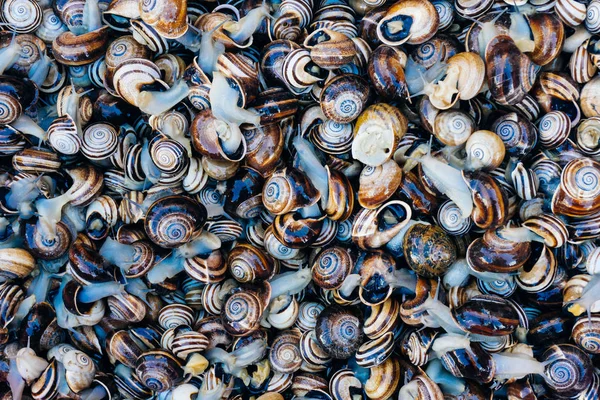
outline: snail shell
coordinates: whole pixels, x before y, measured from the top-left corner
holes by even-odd
[[[367,71],[371,82],[378,94],[389,99],[394,99],[405,98],[408,94],[408,88],[404,71],[407,60],[407,56],[400,48],[385,45],[381,45],[372,52],[369,59]]]
[[[180,325],[192,325],[194,321],[194,311],[189,307],[185,305],[181,304],[172,304],[164,307],[160,310],[158,318],[158,322],[162,328],[166,330],[172,328],[174,328]]]
[[[262,280],[267,280],[271,278],[278,268],[278,263],[272,257],[256,247],[249,244],[239,243],[229,252],[227,263],[232,276],[239,282],[244,283],[251,282],[257,279]]]
[[[408,122],[406,118],[397,108],[385,103],[379,103],[369,107],[363,112],[355,123],[354,132],[354,140],[352,146],[352,155],[354,159],[358,160],[364,164],[372,166],[379,166],[391,158],[398,144],[405,134],[408,128]]]
[[[547,361],[544,373],[545,383],[552,392],[566,397],[579,395],[589,388],[594,378],[593,367],[589,355],[582,350],[575,346],[570,344],[551,345],[544,353],[541,358],[542,362]]]
[[[169,352],[162,350],[151,350],[140,356],[136,362],[135,373],[140,382],[149,389],[156,392],[163,392],[177,385],[183,378],[183,372],[182,367],[178,359]]]
[[[201,228],[206,220],[207,214],[206,209],[200,204],[185,196],[168,196],[154,202],[149,208],[144,221],[144,227],[149,239],[156,244],[165,248],[173,248],[190,241]]]
[[[558,270],[557,262],[553,252],[548,249],[546,245],[540,245],[533,248],[534,253],[529,264],[520,270],[516,278],[516,282],[520,289],[526,292],[530,292],[534,293],[543,291],[551,286],[554,280]]]
[[[362,249],[367,250],[382,247],[398,234],[410,220],[412,213],[410,206],[402,201],[394,200],[383,204],[375,209],[361,209],[354,219],[352,227],[352,241]],[[388,222],[388,216],[391,218]]]
[[[223,306],[223,310],[221,314],[223,325],[227,332],[235,336],[245,336],[258,329],[263,310],[263,304],[261,300],[255,292],[247,290],[243,290],[235,293],[229,297]]]
[[[363,335],[361,314],[357,309],[349,307],[341,307],[337,305],[333,305],[326,308],[319,316],[316,327],[317,340],[321,346],[331,357],[339,359],[346,359],[352,356],[362,343]]]
[[[467,252],[467,261],[471,267],[478,271],[503,272],[510,272],[515,271],[522,267],[529,258],[531,254],[531,246],[529,242],[516,243],[501,237],[496,230],[489,230],[484,233],[482,238],[475,239],[469,246]]]
[[[42,9],[37,1],[27,0],[7,0],[2,3],[1,13],[3,22],[9,25],[11,30],[18,33],[27,33],[35,31],[39,27],[42,22]]]
[[[551,111],[543,116],[538,123],[539,138],[541,145],[548,149],[553,149],[563,144],[568,139],[571,129],[571,121],[566,113],[559,111]]]
[[[312,372],[317,372],[326,369],[328,364],[331,362],[331,358],[319,344],[316,338],[316,334],[315,330],[310,330],[303,333],[301,338],[299,347],[301,355],[304,361],[303,369],[306,370],[306,366],[309,365]]]
[[[447,110],[439,113],[435,118],[433,130],[435,136],[442,144],[449,146],[457,146],[465,143],[475,130],[475,123],[469,115],[459,110]]]
[[[314,330],[316,326],[318,316],[322,312],[325,307],[323,304],[316,302],[302,302],[299,307],[298,316],[296,321],[296,325],[300,330],[304,332]]]
[[[599,331],[600,325],[600,318],[596,315],[589,317],[582,317],[578,318],[573,326],[572,333],[572,337],[576,344],[590,354],[600,354],[600,336]]]
[[[463,178],[472,192],[474,205],[471,217],[476,226],[483,229],[495,228],[504,224],[508,214],[508,202],[503,190],[496,180],[489,175],[479,172],[465,172],[463,174]]]
[[[389,160],[378,166],[365,166],[361,172],[359,179],[359,183],[358,200],[361,206],[365,208],[372,209],[377,207],[387,201],[398,189],[402,181],[402,170],[394,160]]]
[[[592,157],[596,156],[600,154],[600,118],[592,117],[581,121],[577,127],[577,144],[580,150],[585,154]]]
[[[4,281],[18,279],[27,277],[33,270],[35,266],[35,260],[29,252],[23,249],[17,248],[7,248],[3,249],[0,249],[0,279]]]
[[[505,149],[503,141],[494,132],[486,130],[478,130],[470,135],[467,140],[465,146],[465,151],[467,155],[467,166],[469,170],[493,170],[500,166],[505,156]]]
[[[473,223],[470,217],[468,218],[463,218],[460,208],[452,201],[448,200],[439,207],[437,215],[437,221],[440,227],[447,233],[454,236],[461,236],[467,233],[471,230]]]
[[[511,112],[495,120],[492,129],[500,138],[504,142],[505,150],[508,155],[520,158],[529,154],[537,142],[537,136],[535,126],[527,119],[523,117],[519,113]]]
[[[392,46],[396,46],[405,43],[413,45],[425,42],[435,35],[439,26],[439,16],[434,6],[428,1],[407,0],[396,3],[390,7],[385,15],[377,24],[377,37],[384,43]]]
[[[534,50],[530,54],[531,60],[536,64],[542,66],[549,64],[555,60],[559,56],[562,49],[565,38],[565,29],[559,18],[556,15],[548,13],[536,13],[527,17],[534,41]]]
[[[263,188],[262,200],[266,209],[273,214],[280,215],[294,211],[304,207],[313,205],[321,198],[319,193],[303,172],[293,168],[288,167],[277,171],[266,181]]]
[[[381,364],[370,369],[371,374],[364,387],[365,392],[370,399],[375,400],[382,400],[389,399],[396,390],[400,383],[401,373],[400,364],[397,358],[391,357]]]
[[[399,343],[401,354],[404,355],[410,362],[410,363],[418,367],[422,366],[428,363],[429,359],[429,355],[428,353],[435,339],[440,332],[427,328],[418,331],[413,328],[406,331],[402,336]]]
[[[571,160],[564,168],[561,174],[560,184],[552,199],[552,209],[553,213],[576,217],[582,217],[594,213],[600,209],[600,175],[600,164],[592,159],[585,158]]]
[[[369,312],[364,321],[364,334],[370,339],[376,339],[389,332],[395,331],[401,323],[400,314],[400,303],[395,298],[391,297],[380,304],[375,305],[369,308]]]
[[[409,228],[404,237],[403,246],[405,258],[410,268],[422,276],[431,278],[443,275],[449,267],[456,259],[456,247],[450,238],[440,227],[423,224],[416,224]]]
[[[320,287],[326,289],[335,289],[341,286],[344,280],[351,271],[354,263],[350,251],[342,247],[334,246],[325,249],[319,253],[312,266],[313,281]]]
[[[453,310],[453,316],[462,329],[470,333],[488,336],[502,336],[511,334],[519,325],[519,319],[516,310],[510,302],[498,296],[492,295],[480,295],[473,297],[457,308]]]
[[[575,0],[557,0],[554,9],[557,15],[565,24],[570,26],[575,27],[579,25],[585,20],[586,16],[586,5]]]
[[[297,329],[290,329],[279,333],[272,342],[269,353],[269,361],[272,368],[277,372],[286,374],[295,372],[300,369],[303,361],[300,351],[300,347],[301,332]]]
[[[99,29],[85,34],[76,35],[69,31],[65,32],[61,34],[53,40],[52,45],[53,54],[56,60],[63,64],[71,66],[76,66],[88,64],[100,58],[104,54],[108,39],[107,33],[109,26],[104,26]]]
[[[497,103],[504,105],[513,105],[521,101],[533,86],[535,81],[540,67],[534,64],[527,56],[520,52],[513,39],[506,35],[500,35],[493,38],[487,45],[485,54],[487,69],[487,80],[492,96]],[[514,72],[516,68],[516,75]]]
[[[349,37],[342,33],[326,28],[317,29],[307,36],[303,43],[304,47],[310,50],[310,56],[314,63],[320,67],[327,70],[333,70],[339,68],[352,61],[356,55],[357,51],[353,41]]]
[[[320,95],[320,101],[322,112],[326,117],[339,123],[348,123],[353,121],[360,116],[366,106],[370,93],[370,88],[367,82],[362,78],[357,75],[349,74],[343,74],[335,77],[327,82]]]
[[[392,332],[388,332],[379,338],[365,342],[360,346],[355,355],[357,364],[362,367],[367,368],[372,368],[383,363],[391,356],[394,349],[395,342],[394,341],[394,335]]]

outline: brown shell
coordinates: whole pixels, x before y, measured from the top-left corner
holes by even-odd
[[[439,226],[435,226],[417,223],[408,229],[404,237],[403,244],[404,255],[409,267],[423,277],[432,278],[442,276],[456,259],[456,247],[454,243],[451,239]]]
[[[104,26],[97,30],[77,36],[71,32],[64,32],[53,41],[52,46],[53,54],[56,60],[64,65],[75,66],[90,64],[104,55],[109,38],[108,34],[109,26]]]
[[[379,95],[391,99],[399,99],[408,97],[409,94],[404,69],[406,65],[407,57],[405,53],[399,48],[385,45],[381,45],[372,52],[369,61],[367,70],[371,83]]]
[[[565,36],[564,27],[562,23],[554,14],[546,13],[536,13],[531,15],[527,16],[532,33],[535,46],[533,51],[529,55],[532,61],[538,65],[543,66],[548,64],[555,60],[561,52]]]
[[[314,31],[304,39],[304,47],[310,50],[310,58],[320,67],[327,70],[333,70],[339,68],[353,60],[357,53],[357,50],[352,40],[344,34],[327,28],[322,28]]]
[[[370,87],[366,81],[358,75],[348,74],[343,74],[335,77],[327,82],[321,93],[320,97],[321,109],[326,117],[339,123],[348,123],[354,121],[360,115],[367,105],[370,94]]]
[[[514,105],[521,101],[531,89],[536,79],[540,67],[536,65],[525,55],[520,51],[511,37],[507,35],[500,35],[493,38],[487,45],[485,54],[485,58],[487,69],[487,83],[494,100],[500,104],[505,105]]]
[[[484,229],[496,228],[503,225],[508,215],[508,201],[502,189],[495,179],[489,175],[481,172],[465,172],[463,174],[463,178],[472,192],[474,207],[471,216],[472,220],[479,228]]]
[[[485,232],[482,238],[475,239],[468,247],[466,258],[470,266],[477,271],[498,272],[512,272],[517,270],[525,264],[531,253],[531,246],[529,242],[518,243],[502,238],[497,231],[492,229]]]
[[[360,174],[359,181],[358,200],[361,206],[365,208],[371,209],[375,208],[389,199],[398,189],[401,184],[403,176],[402,170],[394,160],[390,159],[381,165],[375,167],[371,166],[365,166]]]
[[[229,253],[227,261],[228,267],[232,276],[239,282],[244,283],[251,282],[255,280],[268,280],[273,276],[277,269],[278,262],[265,252],[257,247],[247,243],[238,243]]]
[[[328,197],[327,206],[324,210],[329,218],[334,221],[344,221],[349,218],[354,208],[354,191],[350,182],[347,176],[341,172],[330,168],[326,166],[328,174],[328,188],[329,192]]]

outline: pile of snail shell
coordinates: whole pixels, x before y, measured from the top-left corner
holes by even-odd
[[[403,400],[496,399],[595,400],[600,393],[600,0],[179,0],[1,0],[0,9],[0,399],[5,400]]]

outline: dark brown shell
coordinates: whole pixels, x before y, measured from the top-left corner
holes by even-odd
[[[143,354],[137,359],[135,369],[136,376],[143,385],[156,392],[163,392],[177,385],[183,378],[183,369],[178,359],[169,352],[162,350],[153,350]]]
[[[457,308],[453,310],[453,316],[461,328],[470,333],[488,336],[504,336],[513,333],[519,325],[519,318],[516,308],[508,301],[498,296],[490,295],[480,295],[473,297]]]
[[[484,233],[483,238],[477,238],[469,245],[466,257],[469,264],[472,268],[478,271],[499,272],[512,272],[517,270],[525,264],[531,253],[531,246],[529,242],[518,243],[502,238],[496,230],[489,230]]]
[[[109,27],[104,25],[101,29],[80,35],[76,35],[71,32],[64,32],[53,41],[52,46],[53,54],[56,60],[64,65],[75,66],[85,65],[93,62],[103,56],[105,52],[109,37],[108,33]]]
[[[527,17],[532,33],[535,46],[534,50],[530,54],[531,60],[538,65],[543,66],[548,64],[555,60],[561,52],[565,36],[564,27],[562,23],[554,14],[546,13],[535,13]]]
[[[346,359],[351,357],[363,342],[363,321],[362,316],[359,310],[352,307],[342,307],[337,305],[333,305],[326,308],[318,317],[316,328],[317,339],[319,343],[323,348],[331,357],[339,359]]]
[[[463,171],[463,178],[472,192],[474,207],[471,216],[472,220],[479,228],[484,229],[496,228],[504,224],[508,214],[508,201],[500,185],[488,174],[481,172],[469,172]]]
[[[407,58],[406,54],[396,47],[385,45],[381,45],[374,50],[371,54],[368,65],[368,74],[371,82],[378,94],[383,97],[390,99],[399,99],[409,97],[408,88],[404,71]]]
[[[259,248],[247,243],[237,243],[229,253],[227,260],[227,265],[232,276],[238,281],[242,283],[252,282],[255,280],[267,280],[271,278],[278,268],[278,262],[265,252]]]
[[[531,60],[518,49],[512,38],[506,35],[500,35],[495,37],[487,44],[485,58],[487,68],[487,80],[492,96],[499,104],[506,105],[513,105],[519,103],[531,89],[536,79],[540,67],[531,62]]]
[[[454,243],[450,238],[439,226],[435,226],[423,224],[415,224],[406,232],[403,243],[404,255],[409,267],[423,277],[433,278],[443,275],[450,266],[456,259],[456,247]]]

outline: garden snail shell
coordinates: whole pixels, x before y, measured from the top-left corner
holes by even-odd
[[[381,364],[370,369],[371,374],[364,387],[365,392],[370,399],[377,400],[381,400],[388,399],[396,390],[400,382],[400,364],[397,358],[391,357]]]
[[[300,369],[303,361],[300,351],[300,347],[301,332],[297,329],[290,329],[292,330],[283,331],[276,336],[271,345],[269,353],[269,361],[272,368],[276,371],[282,373],[292,373]]]
[[[135,372],[137,377],[142,384],[151,390],[159,392],[165,391],[179,383],[183,378],[183,371],[179,360],[170,353],[162,350],[151,350],[140,356],[136,362]]]
[[[152,204],[149,208],[144,221],[144,227],[149,239],[156,244],[165,248],[173,248],[190,241],[203,225],[206,220],[207,213],[205,208],[198,203],[187,197],[183,196],[169,196],[158,200]]]
[[[375,208],[387,201],[398,189],[402,181],[402,170],[394,160],[389,160],[378,166],[365,166],[362,170],[359,179],[358,201],[362,207],[369,209]]]
[[[223,306],[222,317],[223,325],[227,332],[236,336],[245,336],[258,329],[263,310],[263,304],[261,300],[255,292],[248,290],[243,290],[235,293],[229,297]]]
[[[406,203],[397,200],[393,200],[383,204],[375,209],[361,209],[353,220],[352,231],[352,239],[354,243],[364,250],[375,249],[383,246],[399,233],[408,223],[412,214],[411,208]],[[382,227],[382,222],[386,221],[388,213],[391,217],[392,221],[387,223]]]
[[[561,174],[560,184],[552,199],[552,212],[568,216],[578,217],[593,213],[600,209],[600,186],[598,182],[600,178],[600,164],[593,160],[588,158],[583,158],[570,161],[564,168]]]
[[[499,35],[492,39],[487,45],[486,50],[487,80],[492,96],[499,104],[508,105],[513,105],[521,101],[533,86],[540,67],[536,66],[527,56],[520,52],[513,39],[506,35]],[[506,71],[512,71],[517,67],[517,75]],[[510,78],[505,79],[506,75]]]
[[[565,30],[563,25],[556,15],[547,13],[537,13],[527,17],[534,41],[534,50],[530,54],[531,60],[538,65],[543,66],[549,64],[559,56],[562,49],[565,37]]]
[[[356,356],[357,364],[366,368],[372,368],[383,363],[391,356],[394,349],[395,341],[394,343],[393,333],[389,332],[377,339],[365,342],[361,346],[357,351]]]
[[[487,174],[479,172],[465,172],[463,174],[463,178],[470,189],[474,199],[473,210],[471,214],[471,218],[474,224],[482,229],[488,229],[498,227],[504,224],[508,214],[508,202],[503,190],[494,178]]]
[[[524,156],[530,153],[537,142],[537,136],[535,127],[530,121],[523,117],[519,113],[511,112],[495,120],[491,129],[501,138],[504,143],[506,153],[512,156]]]
[[[53,54],[56,60],[63,64],[71,66],[75,66],[88,64],[98,59],[104,54],[108,39],[107,31],[109,27],[105,26],[97,30],[77,36],[69,31],[63,33],[54,39],[52,43]]]
[[[182,36],[188,30],[187,17],[187,2],[183,1],[172,2],[166,1],[157,0],[153,1],[145,1],[140,4],[140,16],[143,21],[157,30],[161,36],[170,39],[174,39]]]
[[[446,110],[441,112],[435,116],[433,131],[436,138],[445,145],[450,146],[457,146],[465,143],[475,130],[475,123],[469,115],[461,111],[455,110]]]
[[[366,81],[361,77],[353,74],[341,74],[329,80],[324,87],[321,93],[320,98],[321,109],[326,117],[339,123],[348,123],[353,121],[360,116],[366,106],[370,93],[370,88]]]
[[[12,280],[27,277],[33,270],[35,266],[35,260],[31,254],[26,250],[18,248],[6,248],[4,249],[0,249],[0,280],[6,281],[7,280]]]
[[[494,132],[486,130],[479,130],[472,133],[468,138],[465,145],[465,151],[467,155],[466,165],[469,170],[493,170],[500,166],[505,157],[505,149],[503,141]]]
[[[405,42],[412,45],[422,43],[430,39],[437,31],[439,24],[439,17],[435,8],[429,1],[411,1],[405,1],[397,2],[388,9],[385,15],[377,24],[377,37],[384,43],[393,46],[401,45]]]
[[[316,327],[316,331],[317,339],[322,348],[333,358],[346,359],[353,355],[362,342],[363,336],[361,315],[358,309],[336,306],[328,306],[319,316]]]
[[[238,282],[243,283],[251,282],[257,279],[263,280],[271,278],[278,268],[278,262],[258,248],[249,244],[239,243],[230,251],[227,262],[232,275]]]
[[[499,236],[498,231],[492,229],[485,232],[482,238],[475,239],[469,246],[467,252],[467,260],[470,266],[476,270],[482,271],[499,272],[510,272],[518,270],[529,258],[531,254],[531,246],[529,242],[523,242],[517,243]]]
[[[396,108],[388,104],[380,103],[368,107],[360,116],[355,124],[354,131],[354,140],[352,146],[352,154],[354,158],[367,165],[374,166],[380,165],[391,158],[399,142],[406,133],[408,126],[408,122],[405,116]]]
[[[402,98],[408,95],[408,89],[404,70],[407,60],[407,56],[401,49],[386,45],[382,45],[373,50],[369,59],[367,71],[371,82],[378,94],[384,97],[392,99]]]
[[[308,179],[304,173],[296,169],[288,167],[277,171],[271,175],[264,184],[262,198],[263,203],[266,209],[273,214],[280,215],[297,210],[297,209],[313,205],[320,199],[320,194]]]
[[[305,48],[309,49],[311,59],[320,67],[327,70],[331,70],[336,69],[350,62],[356,55],[357,51],[353,42],[349,37],[342,33],[326,28],[322,28],[314,31],[306,37],[303,44]]]
[[[454,244],[446,233],[442,229],[437,226],[422,224],[415,224],[409,228],[404,237],[403,244],[404,254],[410,268],[422,276],[431,278],[432,277],[441,276],[456,259],[456,249]]]

